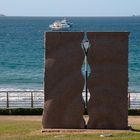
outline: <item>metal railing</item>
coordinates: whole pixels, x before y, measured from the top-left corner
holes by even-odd
[[[140,109],[140,92],[129,92],[128,95],[128,108],[133,109]]]
[[[0,108],[43,108],[44,100],[44,95],[43,90],[39,90],[41,91],[0,91]],[[132,92],[130,93],[129,91],[128,96],[128,108],[135,109],[140,109],[140,92]],[[82,95],[85,100],[85,94],[82,94]],[[84,90],[83,93],[85,92]]]
[[[44,96],[43,91],[0,91],[0,108],[43,108]]]

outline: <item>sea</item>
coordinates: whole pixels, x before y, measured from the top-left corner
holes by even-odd
[[[44,62],[44,32],[50,31],[49,26],[52,23],[57,20],[63,19],[63,17],[0,17],[0,91],[7,90],[43,90],[43,86]],[[80,31],[105,32],[103,31],[112,32],[121,32],[126,31],[130,32],[129,41],[129,65],[128,69],[129,73],[129,83],[128,92],[140,92],[140,16],[133,16],[131,17],[66,17],[69,21],[73,23],[73,26],[68,30],[69,32],[74,31]]]

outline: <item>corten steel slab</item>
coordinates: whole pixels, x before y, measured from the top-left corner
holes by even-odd
[[[82,92],[84,85],[84,79],[81,73],[81,69],[84,59],[84,54],[81,48],[81,42],[84,36],[84,32],[47,32],[45,35],[45,77],[44,88],[45,100],[43,116],[43,128],[63,128],[71,129],[71,128],[75,129],[80,128],[80,129],[85,127],[85,123],[83,119],[84,107],[84,102],[82,98]]]
[[[127,129],[128,125],[128,105],[127,101],[128,81],[128,37],[129,33],[125,32],[119,32],[115,33],[111,32],[89,32],[88,34],[88,38],[91,44],[91,46],[89,50],[88,59],[89,64],[91,68],[91,72],[90,76],[88,80],[88,85],[89,91],[91,95],[88,105],[89,123],[88,121],[87,128],[106,129]]]

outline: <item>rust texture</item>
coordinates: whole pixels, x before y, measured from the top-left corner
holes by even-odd
[[[87,108],[89,116],[89,120],[86,128],[93,129],[128,129],[128,101],[127,97],[128,89],[128,38],[129,32],[88,32],[87,34],[89,41],[91,45],[88,52],[88,62],[91,69],[91,73],[88,79],[88,88],[91,96],[90,97]],[[81,73],[81,69],[84,59],[84,54],[81,48],[81,43],[84,36],[84,32],[46,32],[45,35],[45,66],[44,89],[44,93],[45,97],[44,102],[44,108],[42,124],[44,129],[50,128],[57,129],[81,129],[85,128],[85,123],[83,119],[84,107],[84,102],[82,98],[82,93],[84,85],[84,79]]]
[[[91,46],[89,50],[88,57],[88,61],[90,65],[91,69],[91,73],[89,78],[88,81],[88,85],[89,91],[91,96],[88,104],[88,108],[89,120],[87,126],[87,128],[105,129],[127,129],[128,125],[128,102],[127,98],[128,86],[128,37],[129,33],[125,32],[115,32],[117,33],[109,32],[89,32],[88,35],[89,42],[91,43]]]
[[[84,105],[82,97],[82,92],[84,85],[84,79],[81,73],[81,69],[84,59],[84,54],[81,48],[81,44],[84,34],[85,33],[79,32],[48,32],[46,33],[45,34],[45,74],[44,91],[45,99],[43,117],[42,124],[43,122],[43,128],[62,128],[69,129],[73,128],[80,129],[85,127],[85,123],[83,117],[84,109]]]

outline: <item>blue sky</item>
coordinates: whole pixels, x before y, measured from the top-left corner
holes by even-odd
[[[0,0],[0,11],[1,15],[2,13],[8,16],[130,16],[134,14],[136,15],[140,15],[140,0]]]

